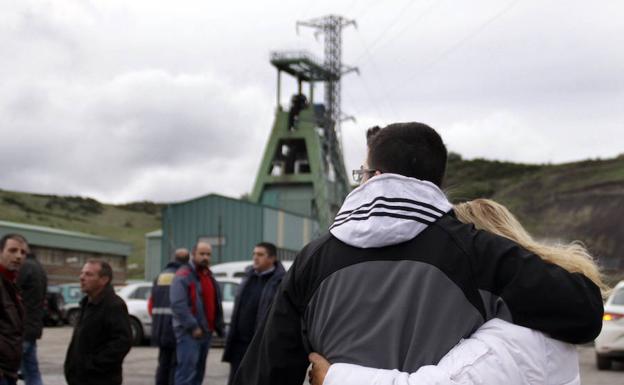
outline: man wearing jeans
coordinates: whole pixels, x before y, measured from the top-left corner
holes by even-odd
[[[181,267],[177,271],[170,288],[170,301],[173,318],[172,322],[176,339],[176,348],[177,364],[175,374],[175,385],[200,385],[203,381],[206,363],[212,332],[216,332],[219,336],[223,336],[223,313],[221,305],[221,295],[216,281],[213,277],[209,267],[212,250],[210,243],[200,240],[193,248],[189,264]]]
[[[21,370],[26,385],[42,385],[42,380],[38,365],[37,354],[37,339],[41,338],[43,329],[44,303],[47,290],[47,276],[45,271],[32,252],[28,252],[25,260],[19,272],[17,280],[17,285],[20,290],[25,312],[23,351]]]

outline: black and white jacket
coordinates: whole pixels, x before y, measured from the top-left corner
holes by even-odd
[[[331,363],[347,363],[412,372],[424,365],[435,364],[462,339],[469,336],[489,319],[499,318],[539,331],[566,342],[581,343],[593,340],[600,331],[603,308],[599,289],[587,278],[546,262],[510,241],[459,222],[453,215],[452,207],[442,192],[433,184],[393,174],[385,174],[375,177],[352,192],[347,198],[328,234],[312,242],[303,249],[284,279],[263,329],[257,332],[238,372],[235,385],[289,385],[302,383],[308,365],[307,354],[312,351],[322,353]]]

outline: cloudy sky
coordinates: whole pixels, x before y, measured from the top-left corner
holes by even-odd
[[[310,29],[295,30],[295,22],[335,13],[358,21],[356,27],[343,30],[343,62],[360,68],[360,75],[350,74],[343,79],[343,111],[357,120],[343,123],[342,132],[347,169],[358,167],[364,155],[364,132],[367,127],[399,121],[423,121],[438,129],[450,149],[468,158],[480,157],[527,162],[561,162],[600,157],[612,157],[624,152],[624,2],[618,0],[595,1],[565,0],[540,1],[532,0],[405,0],[231,1],[56,0],[52,1],[0,0],[0,189],[89,196],[115,203],[139,200],[175,201],[215,192],[237,197],[250,191],[273,118],[275,106],[275,72],[268,60],[270,50],[306,49],[322,58],[323,46]]]

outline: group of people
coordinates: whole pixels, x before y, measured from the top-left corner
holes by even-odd
[[[505,207],[486,198],[452,205],[442,189],[448,153],[438,132],[423,123],[403,123],[367,130],[367,159],[353,177],[361,184],[347,196],[328,232],[303,248],[287,274],[278,259],[275,245],[263,242],[254,246],[252,262],[239,287],[222,360],[230,363],[229,385],[287,385],[303,383],[307,370],[312,385],[421,384],[532,384],[571,385],[580,383],[575,344],[593,341],[602,327],[603,299],[608,290],[592,257],[580,243],[550,246],[535,241]],[[212,246],[201,239],[189,250],[176,249],[174,260],[155,279],[149,304],[153,320],[153,341],[159,348],[156,384],[201,385],[212,334],[225,335],[220,289],[209,268]],[[112,271],[106,261],[87,261],[81,272],[81,288],[87,295],[81,303],[82,313],[67,352],[65,372],[68,384],[122,384],[121,364],[130,347],[130,328],[125,304],[111,289]],[[0,385],[15,383],[21,359],[36,349],[35,340],[41,333],[24,335],[22,303],[16,284],[16,275],[28,251],[27,241],[14,233],[0,240]]]
[[[41,385],[42,381],[38,366],[36,340],[42,336],[44,302],[47,289],[47,278],[44,270],[29,251],[28,241],[19,234],[7,234],[0,239],[0,385],[15,385],[21,375],[26,385]],[[131,346],[131,335],[128,312],[124,301],[115,294],[112,285],[113,274],[111,266],[106,261],[93,259],[86,262],[82,268],[80,276],[81,289],[85,295],[80,304],[81,314],[68,347],[64,364],[65,378],[69,385],[99,384],[106,385],[122,384],[122,363]]]
[[[202,384],[205,373],[206,361],[213,333],[223,337],[223,312],[221,306],[222,293],[209,268],[212,251],[210,243],[201,240],[193,247],[190,257],[187,249],[182,248],[175,251],[174,258],[155,279],[148,305],[152,318],[152,342],[159,347],[158,366],[156,373],[156,385]],[[277,248],[273,243],[261,242],[254,247],[251,264],[247,269],[237,292],[222,361],[229,362],[231,367],[229,381],[231,383],[239,365],[258,327],[264,320],[286,271],[277,258]]]

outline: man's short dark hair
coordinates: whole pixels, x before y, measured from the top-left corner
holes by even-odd
[[[259,247],[264,247],[267,252],[269,257],[277,257],[277,250],[276,246],[272,243],[268,242],[261,242],[257,244],[254,246]]]
[[[109,278],[108,285],[112,284],[113,278],[113,272],[111,267],[109,263],[106,261],[98,259],[90,259],[85,262],[91,264],[97,264],[100,266],[99,277],[107,277]]]
[[[8,240],[14,240],[23,243],[27,245],[28,243],[25,237],[19,234],[13,233],[9,233],[0,238],[0,252],[4,250],[5,247]]]
[[[441,187],[445,172],[447,159],[447,150],[439,134],[432,128],[422,123],[411,122],[409,123],[397,123],[389,125],[382,129],[375,127],[368,130],[367,139],[369,149],[368,160],[370,169],[378,170],[384,173],[394,173],[431,182]]]

